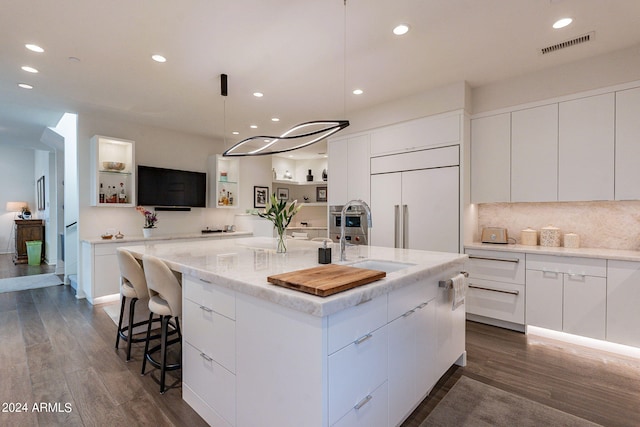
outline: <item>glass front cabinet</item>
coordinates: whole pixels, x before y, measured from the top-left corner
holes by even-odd
[[[133,141],[97,135],[91,138],[91,155],[92,163],[91,180],[91,198],[90,202],[91,206],[110,207],[135,207],[136,184],[135,145]]]

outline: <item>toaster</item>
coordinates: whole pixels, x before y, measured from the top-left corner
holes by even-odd
[[[486,227],[488,228],[483,228],[481,238],[482,243],[486,243],[507,244],[508,242],[507,229],[498,227]]]

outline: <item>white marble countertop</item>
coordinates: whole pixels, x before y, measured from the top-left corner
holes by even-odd
[[[479,243],[464,244],[465,249],[476,249],[500,251],[511,252],[520,252],[530,254],[534,254],[579,257],[605,259],[628,261],[640,261],[640,251],[628,250],[622,250],[602,248],[574,248],[554,247],[532,246],[517,244],[501,244]]]
[[[117,239],[114,237],[110,239],[104,239],[98,237],[83,239],[80,241],[92,244],[119,243],[125,243],[151,241],[164,241],[171,240],[194,239],[214,239],[222,237],[242,237],[251,236],[253,233],[249,231],[235,231],[233,232],[226,232],[204,233],[199,232],[193,233],[166,235],[157,235],[147,238],[141,235],[126,236],[121,239]]]
[[[161,243],[145,242],[145,245],[133,246],[125,248],[139,258],[144,254],[151,254],[165,261],[173,270],[189,275],[302,312],[321,317],[329,315],[404,286],[430,277],[453,267],[462,270],[467,256],[459,254],[364,246],[351,246],[347,248],[347,264],[365,259],[384,260],[416,264],[408,268],[390,273],[381,280],[327,297],[320,297],[270,284],[267,280],[268,276],[317,266],[319,242],[292,239],[287,241],[287,254],[276,254],[276,239],[265,237],[250,237],[246,238]],[[336,264],[339,259],[339,245],[332,244],[332,259]]]

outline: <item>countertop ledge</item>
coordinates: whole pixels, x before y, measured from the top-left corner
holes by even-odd
[[[126,236],[121,239],[112,238],[110,239],[104,239],[98,237],[83,239],[80,241],[92,244],[125,243],[155,241],[162,241],[188,239],[197,239],[201,238],[206,239],[213,239],[221,237],[231,238],[252,236],[253,233],[249,231],[233,231],[235,232],[197,233],[174,234],[166,235],[161,234],[146,238],[141,235]]]
[[[558,256],[565,256],[589,258],[606,259],[626,261],[635,261],[640,262],[640,251],[602,248],[574,248],[554,247],[532,246],[517,244],[505,244],[475,243],[464,244],[465,249],[476,249],[509,252],[517,252],[529,254],[534,254]]]
[[[183,274],[298,311],[319,317],[330,315],[413,283],[439,275],[450,269],[463,269],[468,255],[364,246],[349,247],[347,261],[340,263],[337,258],[338,251],[337,244],[333,244],[333,263],[348,264],[364,259],[383,260],[417,264],[408,268],[389,273],[384,279],[327,297],[320,297],[273,285],[267,281],[267,276],[318,266],[316,253],[321,243],[302,240],[289,240],[287,254],[275,254],[275,239],[263,237],[244,238],[204,241],[178,242],[126,247],[137,259],[146,254],[154,255],[165,261],[170,268]]]

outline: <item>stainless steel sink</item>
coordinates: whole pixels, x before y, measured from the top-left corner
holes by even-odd
[[[353,267],[369,269],[375,270],[382,271],[389,273],[405,269],[416,265],[417,264],[392,261],[382,260],[374,260],[369,259],[365,260],[359,261],[353,263],[349,263],[345,264]]]

